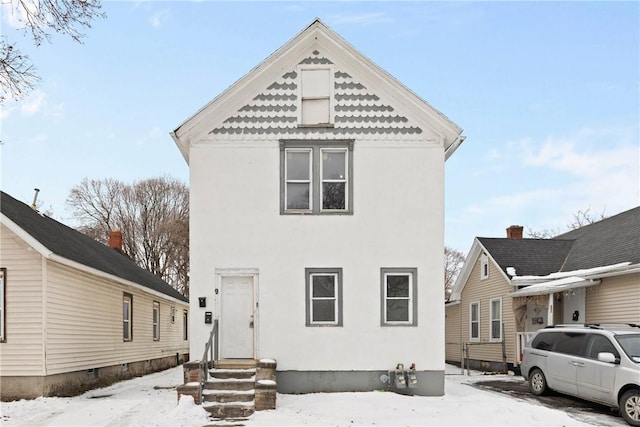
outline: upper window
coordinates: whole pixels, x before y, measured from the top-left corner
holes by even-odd
[[[123,297],[123,341],[131,341],[132,339],[132,295],[124,292]]]
[[[352,141],[329,141],[323,142],[281,141],[281,213],[308,213],[317,214],[352,213],[352,191],[353,187],[352,178]]]
[[[154,301],[153,304],[153,312],[152,316],[153,330],[153,340],[157,341],[158,340],[160,339],[160,306],[159,302]]]
[[[502,312],[501,305],[502,301],[501,298],[495,298],[490,301],[490,339],[493,341],[500,341],[502,338]]]
[[[381,289],[382,311],[381,325],[417,326],[417,269],[413,268],[381,268]]]
[[[481,266],[480,277],[481,279],[485,279],[489,277],[489,266],[488,257],[484,254],[481,258]]]
[[[5,342],[6,340],[5,324],[6,308],[6,268],[0,268],[0,342]]]
[[[333,87],[332,72],[331,68],[301,68],[299,84],[300,90],[300,112],[299,123],[304,126],[327,126],[333,124],[332,109],[332,99]]]
[[[476,301],[470,303],[470,341],[478,341],[480,338],[480,303]]]
[[[342,326],[342,268],[308,268],[305,270],[306,278],[306,326]]]

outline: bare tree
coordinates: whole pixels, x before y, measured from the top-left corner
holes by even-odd
[[[452,288],[459,273],[465,261],[465,255],[461,252],[445,245],[444,252],[445,250],[445,263],[444,267],[445,273],[445,300],[448,300],[451,294]]]
[[[597,222],[606,218],[604,210],[598,215],[595,215],[590,212],[591,208],[590,207],[586,209],[580,209],[576,212],[572,214],[573,218],[566,226],[565,231],[561,227],[549,228],[549,227],[538,230],[536,230],[529,228],[528,233],[527,233],[530,238],[545,239],[554,237],[568,231],[577,229],[590,224]]]
[[[51,42],[51,36],[53,32],[69,36],[76,42],[81,42],[84,35],[79,31],[79,27],[91,28],[91,20],[105,16],[101,11],[101,0],[2,0],[1,5],[5,16],[26,34],[30,34],[34,44],[39,47],[44,40]],[[6,36],[0,36],[0,105],[8,98],[19,100],[28,92],[34,88],[39,79],[35,69],[28,56],[20,52],[15,43],[9,41]]]
[[[85,179],[77,186],[71,189],[67,201],[80,225],[78,230],[106,244],[109,232],[117,229],[123,233],[123,252],[141,266],[162,278],[184,295],[188,297],[189,281],[188,277],[189,263],[189,192],[186,185],[172,178],[163,177],[143,180],[130,185],[114,179],[94,180]]]

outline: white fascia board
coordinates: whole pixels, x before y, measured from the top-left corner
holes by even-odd
[[[134,288],[146,293],[157,296],[161,298],[169,300],[182,305],[187,306],[188,302],[183,301],[163,293],[154,290],[139,284],[102,271],[68,259],[59,255],[53,253],[47,258],[51,261],[86,273],[108,280],[120,283],[120,284]]]
[[[368,88],[378,93],[396,107],[400,104],[402,113],[419,126],[439,135],[444,149],[452,146],[462,132],[461,128],[385,71],[363,55],[340,36],[317,19],[313,23],[273,53],[175,129],[171,134],[188,163],[188,152],[190,144],[206,137],[209,132],[250,100],[260,90],[296,65],[314,44],[326,55],[355,74],[357,79],[363,81]]]
[[[34,249],[44,257],[49,258],[53,252],[46,247],[14,222],[3,214],[0,214],[0,222],[20,238],[28,245]]]
[[[564,278],[542,283],[531,285],[511,293],[510,296],[514,297],[540,295],[546,295],[572,289],[583,288],[600,284],[601,280],[592,280],[579,277],[566,277]]]

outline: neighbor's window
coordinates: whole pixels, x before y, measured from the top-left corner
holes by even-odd
[[[175,307],[171,307],[171,323],[174,324],[175,322],[176,311]]]
[[[5,324],[6,308],[6,276],[7,278],[6,268],[0,268],[0,342],[5,342],[6,340]]]
[[[478,341],[480,338],[480,303],[476,301],[470,303],[470,341]]]
[[[353,141],[306,142],[302,141],[281,141],[281,213],[312,214],[352,213],[353,188],[352,153]]]
[[[123,297],[123,341],[131,341],[132,339],[132,295],[124,292]]]
[[[381,324],[391,326],[413,326],[417,325],[417,269],[413,268],[381,268],[381,295],[382,305]]]
[[[188,312],[189,311],[185,310],[183,312],[183,340],[188,340]]]
[[[156,341],[160,339],[160,306],[159,302],[154,301],[153,304],[153,312],[152,316],[153,328],[153,340]]]
[[[484,254],[481,258],[481,269],[480,273],[481,279],[485,279],[489,277],[489,266],[488,257]]]
[[[490,301],[490,339],[493,341],[500,341],[502,338],[502,313],[501,306],[502,302],[501,298],[495,298]]]
[[[333,121],[331,102],[333,90],[333,74],[331,68],[317,68],[301,68],[299,73],[300,77],[299,83],[300,89],[300,124],[310,126],[317,125],[330,125]]]
[[[306,326],[342,326],[342,268],[305,268],[306,282]]]

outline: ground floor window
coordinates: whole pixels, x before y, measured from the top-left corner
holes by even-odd
[[[123,341],[132,341],[132,310],[133,312],[132,303],[132,295],[124,292],[123,297]]]
[[[5,300],[6,290],[6,268],[0,268],[0,342],[6,342],[5,320],[6,304]]]
[[[476,301],[470,303],[470,337],[469,337],[471,341],[478,341],[480,338],[480,303]]]
[[[305,294],[306,296],[306,326],[342,326],[342,268],[308,268],[305,270],[306,280]]]
[[[381,324],[388,326],[413,326],[417,325],[417,268],[381,268]]]
[[[153,330],[153,340],[156,341],[160,340],[160,306],[159,302],[154,301],[153,304],[153,312],[152,316]]]
[[[189,311],[185,310],[183,312],[183,340],[188,340],[188,312]]]
[[[490,317],[491,321],[490,330],[490,339],[493,341],[500,341],[502,338],[502,314],[501,305],[502,301],[501,298],[495,298],[490,301]]]

